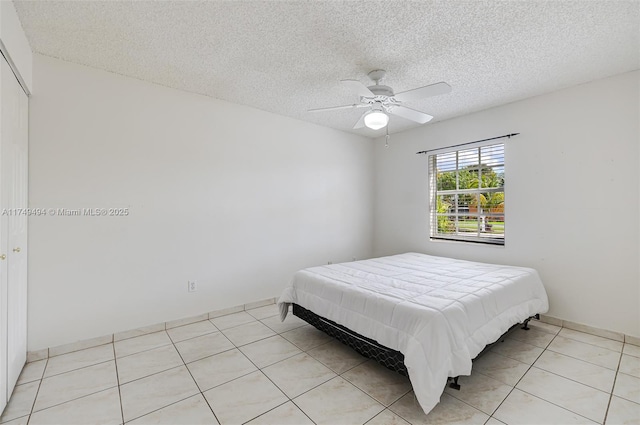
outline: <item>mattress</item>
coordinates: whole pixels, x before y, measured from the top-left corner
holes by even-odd
[[[530,268],[480,263],[415,253],[397,255],[361,261],[308,268],[297,272],[278,300],[282,321],[286,317],[289,305],[295,303],[317,314],[402,353],[416,397],[424,411],[428,413],[439,401],[448,377],[471,374],[472,361],[485,346],[495,341],[513,325],[539,313],[546,313],[548,309],[547,295],[537,272]]]

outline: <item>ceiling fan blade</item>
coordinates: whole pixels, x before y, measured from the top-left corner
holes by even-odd
[[[396,115],[401,117],[418,123],[423,124],[430,121],[434,117],[427,114],[405,106],[397,105],[388,111],[392,114]]]
[[[452,89],[451,86],[444,82],[440,82],[434,84],[418,88],[395,94],[394,97],[397,101],[403,102],[417,100],[422,99],[433,96],[450,93]]]
[[[322,108],[308,109],[307,112],[319,112],[335,110],[359,108],[369,106],[365,104],[350,104],[352,105],[347,105],[331,107]]]
[[[357,80],[347,79],[345,80],[341,80],[341,83],[351,88],[352,90],[357,92],[359,96],[364,97],[372,97],[376,95],[361,82]]]
[[[359,129],[365,127],[364,118],[366,114],[366,112],[362,114],[360,118],[356,123],[353,128],[354,129]]]

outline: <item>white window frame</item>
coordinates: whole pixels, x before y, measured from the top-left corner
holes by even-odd
[[[429,152],[429,193],[430,199],[429,204],[430,240],[445,240],[476,243],[505,246],[505,232],[498,234],[483,233],[486,229],[487,215],[482,213],[480,205],[476,213],[466,211],[460,212],[456,196],[464,194],[475,194],[505,192],[504,185],[500,187],[482,187],[470,189],[459,189],[442,191],[437,189],[437,161],[438,155],[442,155],[455,153],[456,162],[455,166],[456,176],[456,187],[458,183],[458,172],[463,169],[459,162],[459,153],[473,149],[478,149],[478,166],[483,161],[480,156],[481,148],[501,146],[503,158],[505,154],[505,143],[474,143],[462,146],[440,149]],[[453,211],[445,213],[437,213],[437,195],[454,195],[455,199]],[[478,227],[476,232],[460,232],[458,217],[477,216]],[[453,217],[455,229],[453,233],[440,233],[438,226],[438,216]],[[493,167],[505,167],[505,159],[502,163],[492,164]],[[506,212],[503,205],[502,218],[506,222]],[[482,181],[481,174],[483,170],[479,169],[479,181]]]

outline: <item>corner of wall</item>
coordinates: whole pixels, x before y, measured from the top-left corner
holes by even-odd
[[[25,91],[29,94],[33,92],[33,54],[27,38],[20,21],[13,2],[11,1],[0,1],[0,51],[11,67],[18,80]]]

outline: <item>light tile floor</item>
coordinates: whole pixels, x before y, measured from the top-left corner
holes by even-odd
[[[472,376],[460,378],[461,390],[445,389],[439,404],[427,415],[418,407],[409,380],[368,360],[291,315],[281,324],[275,304],[135,337],[30,363],[25,366],[13,395],[0,420],[1,424],[273,424],[389,425],[450,424],[640,424],[640,347],[538,322],[531,323],[531,331],[515,330],[474,363]]]

